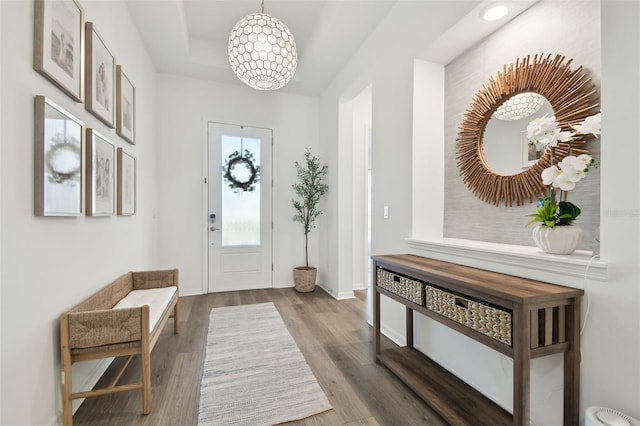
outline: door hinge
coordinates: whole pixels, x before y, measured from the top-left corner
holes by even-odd
[[[205,176],[204,180],[204,184],[207,184],[208,182],[207,178]]]
[[[271,268],[272,272],[274,270],[274,266],[272,263]]]

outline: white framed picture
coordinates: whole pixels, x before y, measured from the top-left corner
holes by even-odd
[[[522,169],[527,169],[536,163],[544,154],[543,150],[537,152],[535,144],[527,138],[527,134],[526,129],[520,132],[520,140],[522,159]]]
[[[86,198],[87,209],[85,213],[89,216],[108,216],[114,214],[115,196],[116,156],[115,151],[115,147],[111,141],[93,129],[87,127],[86,134],[87,193]]]
[[[117,148],[117,155],[117,215],[125,216],[126,215],[134,215],[136,211],[136,159],[132,156],[125,152],[122,148]]]
[[[115,104],[114,100],[115,90],[115,58],[98,32],[92,22],[86,22],[86,37],[85,80],[85,87],[86,99],[85,103],[86,109],[92,113],[111,128],[115,128]]]
[[[76,0],[36,0],[34,4],[34,40],[33,63],[34,69],[44,76],[60,89],[77,102],[82,102],[84,91],[83,82],[84,34],[84,11],[81,5]]]
[[[119,65],[116,65],[116,133],[131,144],[135,144],[135,122],[136,112],[135,87]]]
[[[82,153],[83,127],[84,123],[71,115],[56,104],[43,96],[35,96],[34,155],[34,215],[39,216],[74,216],[81,215],[83,211],[83,157]]]

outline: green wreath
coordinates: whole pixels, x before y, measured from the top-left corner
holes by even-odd
[[[236,193],[241,191],[248,192],[255,190],[255,184],[259,182],[260,172],[260,166],[256,166],[254,163],[255,159],[250,151],[245,149],[243,155],[240,151],[236,151],[229,155],[223,167],[224,179],[230,188]],[[235,166],[244,165],[249,171],[249,178],[245,181],[240,180],[234,173]]]

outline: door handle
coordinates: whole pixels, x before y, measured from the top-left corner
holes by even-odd
[[[210,231],[215,231],[220,229],[215,227],[216,226],[211,226],[210,229]]]

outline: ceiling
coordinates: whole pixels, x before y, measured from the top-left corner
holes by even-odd
[[[488,34],[530,6],[536,1],[513,0],[501,1],[510,4],[510,15],[494,23],[488,23],[479,19],[479,13],[488,4],[496,1],[460,0],[265,0],[265,12],[279,19],[289,27],[295,38],[298,51],[298,66],[293,80],[280,91],[313,96],[319,96],[347,62],[362,50],[361,46],[374,32],[388,42],[408,45],[413,49],[420,45],[416,57],[446,63]],[[157,70],[161,72],[242,85],[232,71],[227,58],[227,42],[230,30],[245,15],[260,11],[260,0],[125,0],[135,24]]]

